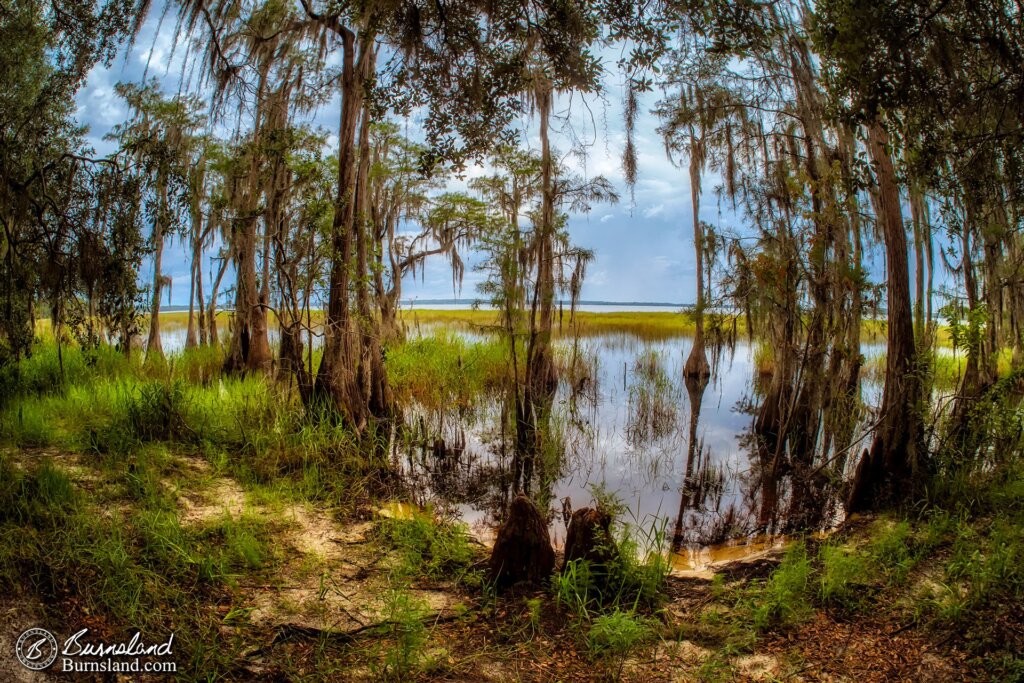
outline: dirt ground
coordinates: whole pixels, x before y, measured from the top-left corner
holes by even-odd
[[[717,572],[729,584],[766,576],[778,562],[778,551],[737,562],[726,562],[694,572],[670,575],[667,601],[658,615],[660,638],[621,661],[596,660],[589,655],[572,623],[547,592],[513,593],[491,599],[451,584],[420,580],[409,587],[410,594],[430,607],[424,620],[428,639],[423,648],[429,664],[420,668],[420,680],[485,681],[590,681],[614,679],[633,681],[903,681],[940,682],[972,679],[962,656],[945,643],[897,621],[886,609],[850,617],[821,611],[786,633],[761,635],[751,646],[737,650],[722,649],[722,640],[697,623],[714,623],[713,615],[733,608],[718,599],[711,580]],[[279,532],[274,542],[277,558],[272,566],[242,577],[217,600],[197,606],[221,616],[220,639],[244,643],[229,678],[237,680],[373,680],[382,674],[373,664],[384,641],[374,626],[384,621],[384,596],[388,589],[388,569],[393,559],[368,536],[375,523],[372,510],[361,520],[340,520],[331,511],[304,504],[270,507],[258,503],[234,480],[212,472],[204,460],[182,457],[180,467],[191,472],[190,485],[176,492],[182,526],[197,525],[225,516],[272,517]],[[29,672],[13,658],[14,641],[24,629],[44,622],[54,614],[29,594],[0,596],[0,678],[28,682],[68,679]],[[47,453],[83,489],[103,486],[97,472],[76,457]],[[544,603],[539,620],[531,621],[525,603],[533,597]],[[59,609],[68,620],[90,618],[74,604]],[[92,623],[102,633],[103,622]],[[481,544],[480,559],[487,557]]]

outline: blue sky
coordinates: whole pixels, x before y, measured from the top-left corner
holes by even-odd
[[[565,154],[574,138],[590,142],[585,158],[567,154],[565,163],[586,176],[602,174],[615,184],[622,199],[615,205],[597,205],[590,214],[572,216],[568,227],[575,243],[595,253],[583,291],[584,300],[693,302],[694,296],[694,265],[689,184],[686,168],[677,168],[667,158],[657,129],[658,119],[648,112],[659,96],[651,92],[642,100],[636,129],[639,175],[632,201],[621,170],[621,156],[625,138],[622,116],[622,91],[613,68],[617,53],[604,55],[609,72],[604,93],[587,101],[562,99],[554,108],[564,123],[552,143]],[[159,8],[155,6],[132,48],[124,47],[110,66],[95,68],[77,98],[79,122],[89,125],[89,141],[101,153],[113,151],[112,143],[102,139],[112,126],[126,119],[127,109],[113,90],[117,82],[141,82],[145,77],[158,79],[166,93],[175,93],[181,88],[185,49],[173,47],[173,9],[161,26]],[[451,274],[444,259],[436,259],[419,275],[403,284],[406,298],[432,299],[453,297]],[[173,279],[169,304],[187,304],[189,283],[189,264],[179,243],[168,241],[164,257],[164,271]],[[700,212],[702,220],[725,229],[735,229],[740,219],[726,207],[721,207],[714,191],[715,177],[706,178]],[[340,100],[336,97],[311,119],[329,133],[336,128]],[[476,260],[471,256],[460,296],[470,300],[477,297],[476,284],[483,275],[471,269]],[[538,145],[530,119],[523,119],[527,142],[536,149]],[[147,283],[152,277],[148,263],[140,274]],[[469,176],[486,172],[483,168],[469,170]],[[416,121],[404,122],[414,131]],[[450,189],[463,189],[457,182]]]

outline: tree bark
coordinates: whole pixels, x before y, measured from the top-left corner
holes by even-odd
[[[920,380],[916,372],[916,354],[911,303],[906,235],[901,209],[899,191],[886,131],[877,120],[868,126],[868,151],[875,166],[878,195],[878,216],[884,239],[888,280],[887,296],[888,316],[888,338],[885,383],[879,418],[871,448],[865,452],[857,468],[847,502],[847,511],[852,512],[892,505],[910,498],[921,484],[917,477],[923,452],[923,435],[919,410]]]
[[[158,207],[153,229],[154,261],[153,291],[147,347],[147,361],[153,353],[155,357],[163,360],[164,356],[160,334],[160,312],[163,277],[162,272],[162,259],[164,244],[164,238],[163,223],[166,211],[166,180],[161,177],[158,181]]]
[[[257,108],[247,177],[242,180],[242,194],[232,230],[233,253],[236,266],[236,296],[231,339],[225,361],[225,372],[269,372],[272,362],[268,332],[266,307],[261,295],[256,268],[257,237],[260,214],[259,209],[261,158],[260,144],[265,129],[266,87],[269,64],[261,67],[256,96]],[[268,229],[265,224],[264,236]]]
[[[371,344],[369,355],[364,355],[364,344],[368,341],[365,329],[361,332],[352,315],[349,297],[352,284],[353,248],[361,229],[356,212],[359,171],[356,166],[357,156],[357,132],[365,101],[364,84],[373,77],[376,59],[373,33],[358,36],[351,29],[339,27],[343,45],[341,118],[339,128],[339,151],[338,180],[331,240],[331,263],[325,331],[324,351],[317,374],[311,399],[315,404],[327,406],[340,415],[357,431],[361,431],[374,415],[374,408],[381,408],[387,397],[382,388],[376,399],[370,388],[374,377],[386,384],[379,347]],[[356,279],[363,281],[369,273],[357,272]],[[361,264],[366,254],[358,254]],[[363,362],[370,363],[368,374]],[[366,286],[365,282],[357,283],[357,288]]]
[[[705,350],[704,333],[704,309],[706,304],[704,294],[704,238],[703,229],[699,219],[700,193],[704,140],[691,134],[689,168],[696,267],[695,335],[692,347],[684,367],[684,375],[688,377],[701,377],[710,375],[710,369]]]
[[[217,274],[212,285],[212,289],[207,314],[209,343],[213,346],[218,346],[219,342],[218,336],[217,317],[217,301],[220,286],[227,267],[228,260],[225,256],[221,261]]]
[[[554,163],[550,147],[549,124],[553,93],[551,83],[545,82],[539,86],[536,94],[540,123],[541,153],[541,212],[535,238],[536,277],[530,314],[530,333],[527,346],[527,357],[523,393],[517,404],[517,457],[520,465],[517,469],[516,484],[528,491],[545,434],[552,403],[557,386],[557,376],[552,357],[551,342],[553,323],[555,285],[554,276]]]

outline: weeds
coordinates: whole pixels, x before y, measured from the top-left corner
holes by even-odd
[[[599,566],[582,559],[566,563],[562,570],[552,577],[551,587],[557,602],[581,623],[588,623],[598,616],[617,612],[633,614],[640,610],[651,610],[657,607],[664,596],[663,591],[670,569],[670,561],[665,551],[665,523],[662,519],[645,528],[624,524],[614,524],[613,539],[614,548],[606,554],[608,559]],[[616,498],[601,488],[595,488],[594,493],[598,507],[608,513],[620,513],[624,509]]]
[[[864,582],[870,574],[870,562],[864,557],[849,549],[837,544],[824,544],[819,551],[820,570],[817,597],[821,604],[832,607],[854,608],[863,592]]]
[[[780,565],[761,587],[753,589],[747,601],[753,627],[756,631],[764,631],[772,627],[792,625],[805,617],[812,610],[808,600],[808,593],[812,572],[812,565],[804,542],[796,542],[788,549]]]
[[[385,680],[403,681],[419,670],[425,662],[424,648],[429,636],[428,632],[423,620],[430,607],[423,601],[415,599],[405,590],[393,586],[385,593],[383,615],[386,626],[384,634],[390,642],[390,646],[383,649],[380,659],[380,669],[375,672],[377,678]]]
[[[587,637],[588,651],[592,657],[609,659],[613,663],[610,672],[615,680],[619,679],[627,656],[637,647],[656,634],[650,619],[641,617],[631,612],[624,612],[617,610],[596,617],[591,624]]]
[[[463,337],[449,333],[417,337],[388,349],[387,360],[389,379],[396,398],[406,405],[416,403],[429,410],[446,410],[472,407],[481,398],[502,386],[509,371],[504,344],[497,337],[487,337],[478,341],[468,341]]]
[[[395,518],[382,520],[377,527],[378,536],[396,551],[397,559],[393,571],[396,576],[407,579],[421,576],[436,580],[453,578],[458,582],[467,581],[478,583],[477,578],[470,571],[475,555],[465,528],[461,525],[437,522],[428,514],[415,514],[406,519]]]

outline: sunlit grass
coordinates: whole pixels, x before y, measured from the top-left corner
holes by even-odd
[[[584,338],[613,333],[628,333],[647,339],[663,339],[692,335],[696,328],[691,314],[684,312],[651,311],[637,312],[603,312],[577,311],[574,321],[570,321],[569,311],[560,316],[556,315],[555,326],[556,335],[568,336],[575,332]],[[498,311],[480,309],[442,310],[412,309],[403,312],[402,319],[405,324],[415,329],[418,325],[435,325],[460,328],[475,331],[484,331],[500,327]]]
[[[489,391],[500,388],[509,375],[511,366],[507,359],[507,346],[497,336],[478,341],[469,341],[457,335],[444,333],[411,338],[388,349],[386,359],[386,366],[394,394],[400,404],[407,405],[414,402],[431,409],[466,407]]]

